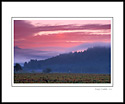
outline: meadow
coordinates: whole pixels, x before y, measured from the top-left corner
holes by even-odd
[[[14,83],[111,83],[110,74],[91,74],[75,73],[15,73],[14,76]]]

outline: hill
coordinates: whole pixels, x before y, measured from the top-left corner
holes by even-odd
[[[26,61],[24,64],[23,70],[34,70],[41,69],[41,72],[44,69],[49,68],[53,71],[51,72],[64,73],[110,73],[111,65],[111,51],[110,47],[93,47],[95,48],[90,48],[83,52],[78,52],[62,54],[59,55],[45,60],[31,60],[27,63]]]

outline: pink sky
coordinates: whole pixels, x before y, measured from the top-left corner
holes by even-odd
[[[19,47],[22,49],[32,49],[42,51],[52,51],[56,50],[56,52],[63,52],[70,48],[78,46],[82,44],[89,43],[101,42],[106,43],[110,43],[111,39],[111,21],[109,20],[14,20],[14,46]],[[78,51],[77,49],[76,51]]]
[[[29,22],[29,20],[25,21],[27,20],[23,21],[15,20],[15,26],[14,30],[15,34],[14,33],[15,39],[14,37],[15,46],[18,46],[22,48],[42,47],[53,46],[69,47],[81,44],[83,42],[95,42],[97,41],[110,42],[110,27],[108,27],[108,25],[110,26],[110,20],[71,20],[33,20]],[[34,25],[39,22],[39,26]],[[58,23],[63,23],[59,25],[58,24]],[[44,25],[47,24],[49,25]],[[50,26],[49,24],[50,22]]]
[[[80,25],[93,24],[111,24],[111,21],[109,20],[27,20],[25,21],[35,26],[39,26],[48,25],[61,25],[74,24]]]

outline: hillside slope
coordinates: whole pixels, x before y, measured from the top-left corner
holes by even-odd
[[[52,72],[67,73],[110,73],[111,65],[111,52],[109,47],[93,47],[95,48],[90,48],[87,50],[83,52],[78,52],[73,53],[61,54],[57,56],[44,60],[36,61],[38,60],[31,60],[27,63],[24,64],[24,70],[33,69],[33,70],[51,68],[52,70]]]

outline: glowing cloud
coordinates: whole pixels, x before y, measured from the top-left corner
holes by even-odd
[[[30,58],[39,58],[43,59],[54,56],[55,55],[66,52],[80,51],[84,51],[87,48],[91,46],[96,46],[100,44],[106,43],[110,44],[111,38],[111,21],[109,20],[14,20],[14,46],[16,46],[20,47],[20,51],[16,49],[15,50],[15,60],[20,60],[20,57],[18,56],[22,56],[21,58],[27,59]],[[28,54],[29,52],[29,56]]]

